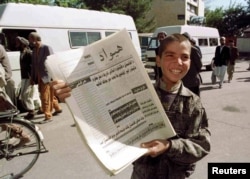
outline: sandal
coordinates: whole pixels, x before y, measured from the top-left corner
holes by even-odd
[[[48,123],[54,121],[51,119],[44,119],[44,120],[39,122],[39,124],[43,124]]]

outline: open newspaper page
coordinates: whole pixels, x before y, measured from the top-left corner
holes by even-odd
[[[90,45],[84,48],[58,53],[48,57],[46,64],[47,68],[53,79],[60,79],[64,80],[71,86],[72,90],[71,97],[67,98],[66,102],[71,111],[81,135],[102,166],[107,170],[109,174],[114,175],[124,169],[134,161],[147,152],[146,149],[140,148],[140,143],[156,139],[166,139],[175,135],[175,133],[162,107],[154,88],[134,47],[127,31],[124,29],[104,39]]]

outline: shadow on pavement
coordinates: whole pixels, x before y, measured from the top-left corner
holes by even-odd
[[[250,82],[250,77],[245,77],[247,78],[237,78],[237,81],[242,82]]]
[[[200,87],[200,91],[210,90],[219,89],[213,86],[207,86],[205,87]]]

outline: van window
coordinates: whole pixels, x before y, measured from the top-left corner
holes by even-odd
[[[72,49],[73,48],[75,48],[81,46],[85,46],[90,44],[101,39],[101,35],[100,32],[69,32],[70,40]]]
[[[116,32],[106,31],[105,34],[106,37]],[[132,39],[132,35],[130,31],[129,34],[131,39]]]
[[[218,38],[209,38],[210,47],[211,46],[218,46]]]
[[[116,32],[107,32],[106,30],[105,35],[106,37]]]
[[[3,39],[2,38],[2,42],[1,44],[5,47],[6,51],[17,51],[15,43],[16,43],[16,37],[19,36],[26,38],[28,41],[28,37],[31,32],[35,32],[35,30],[33,29],[2,29]]]
[[[149,44],[151,37],[145,36],[139,36],[140,43],[141,47],[147,47]]]
[[[151,38],[148,48],[149,50],[152,49],[150,50],[157,48],[159,45],[159,40],[158,42],[157,38]]]
[[[204,38],[200,38],[199,40],[198,38],[198,42],[199,46],[208,46],[208,39]]]

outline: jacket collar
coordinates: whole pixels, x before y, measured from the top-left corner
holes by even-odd
[[[192,96],[192,93],[183,85],[182,81],[181,81],[173,87],[172,87],[170,91],[167,91],[166,88],[166,83],[162,82],[164,81],[160,79],[157,83],[156,86],[158,86],[160,89],[169,93],[175,94],[179,93],[182,96]]]

